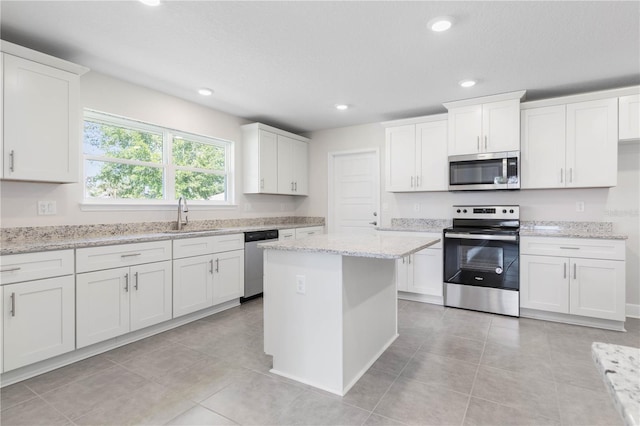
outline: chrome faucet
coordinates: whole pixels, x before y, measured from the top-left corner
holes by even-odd
[[[182,230],[183,226],[188,224],[188,214],[187,216],[188,210],[187,201],[185,197],[180,197],[178,203],[177,231],[178,230]],[[184,213],[184,222],[182,219],[182,213]]]

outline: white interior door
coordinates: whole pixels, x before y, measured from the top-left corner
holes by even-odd
[[[373,233],[380,221],[379,210],[380,183],[379,172],[379,153],[377,149],[329,153],[329,167],[328,220],[330,233]]]

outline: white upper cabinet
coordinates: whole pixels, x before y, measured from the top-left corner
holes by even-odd
[[[623,96],[619,98],[619,140],[635,140],[640,139],[640,95],[636,94],[636,95]]]
[[[85,68],[2,41],[2,93],[3,97],[2,120],[2,178],[8,180],[36,181],[65,183],[78,181],[80,124],[79,89],[79,75],[87,71]]]
[[[522,110],[521,156],[523,189],[544,188],[609,187],[616,185],[617,175],[617,98],[597,100],[526,109]]]
[[[617,98],[567,104],[566,166],[568,170],[568,178],[565,179],[567,187],[608,187],[615,186],[617,182],[617,169],[618,117]]]
[[[308,139],[294,134],[259,123],[242,126],[243,134],[244,182],[244,193],[257,194],[255,193],[297,195],[308,195]]]
[[[516,151],[520,150],[520,100],[524,95],[526,91],[521,91],[468,100],[444,103],[448,111],[448,155],[461,155],[493,152]]]
[[[565,186],[566,139],[566,105],[552,106],[522,110],[521,155],[521,188],[556,188]]]
[[[433,121],[421,123],[395,126],[386,128],[386,170],[385,189],[389,192],[436,191],[446,191],[448,187],[447,170],[447,122],[444,116],[436,116],[428,118]]]

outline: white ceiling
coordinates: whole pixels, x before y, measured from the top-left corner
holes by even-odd
[[[84,65],[94,70],[215,108],[241,117],[300,132],[444,112],[442,102],[525,89],[529,100],[586,91],[640,84],[640,1],[588,2],[579,1],[523,2],[491,2],[473,1],[451,2],[313,2],[301,1],[271,2],[163,1],[159,7],[148,7],[137,1],[0,1],[1,38]],[[439,15],[452,15],[457,23],[446,33],[432,33],[425,23]],[[479,85],[464,90],[456,84],[465,77],[479,79]],[[214,95],[206,99],[195,93],[200,86],[214,89]],[[336,103],[348,103],[354,107],[344,113],[334,109]]]

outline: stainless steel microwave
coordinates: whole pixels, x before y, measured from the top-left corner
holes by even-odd
[[[520,189],[520,180],[519,176],[520,166],[520,155],[519,151],[511,151],[507,152],[485,153],[467,155],[449,156],[449,191],[477,190],[515,190]]]

